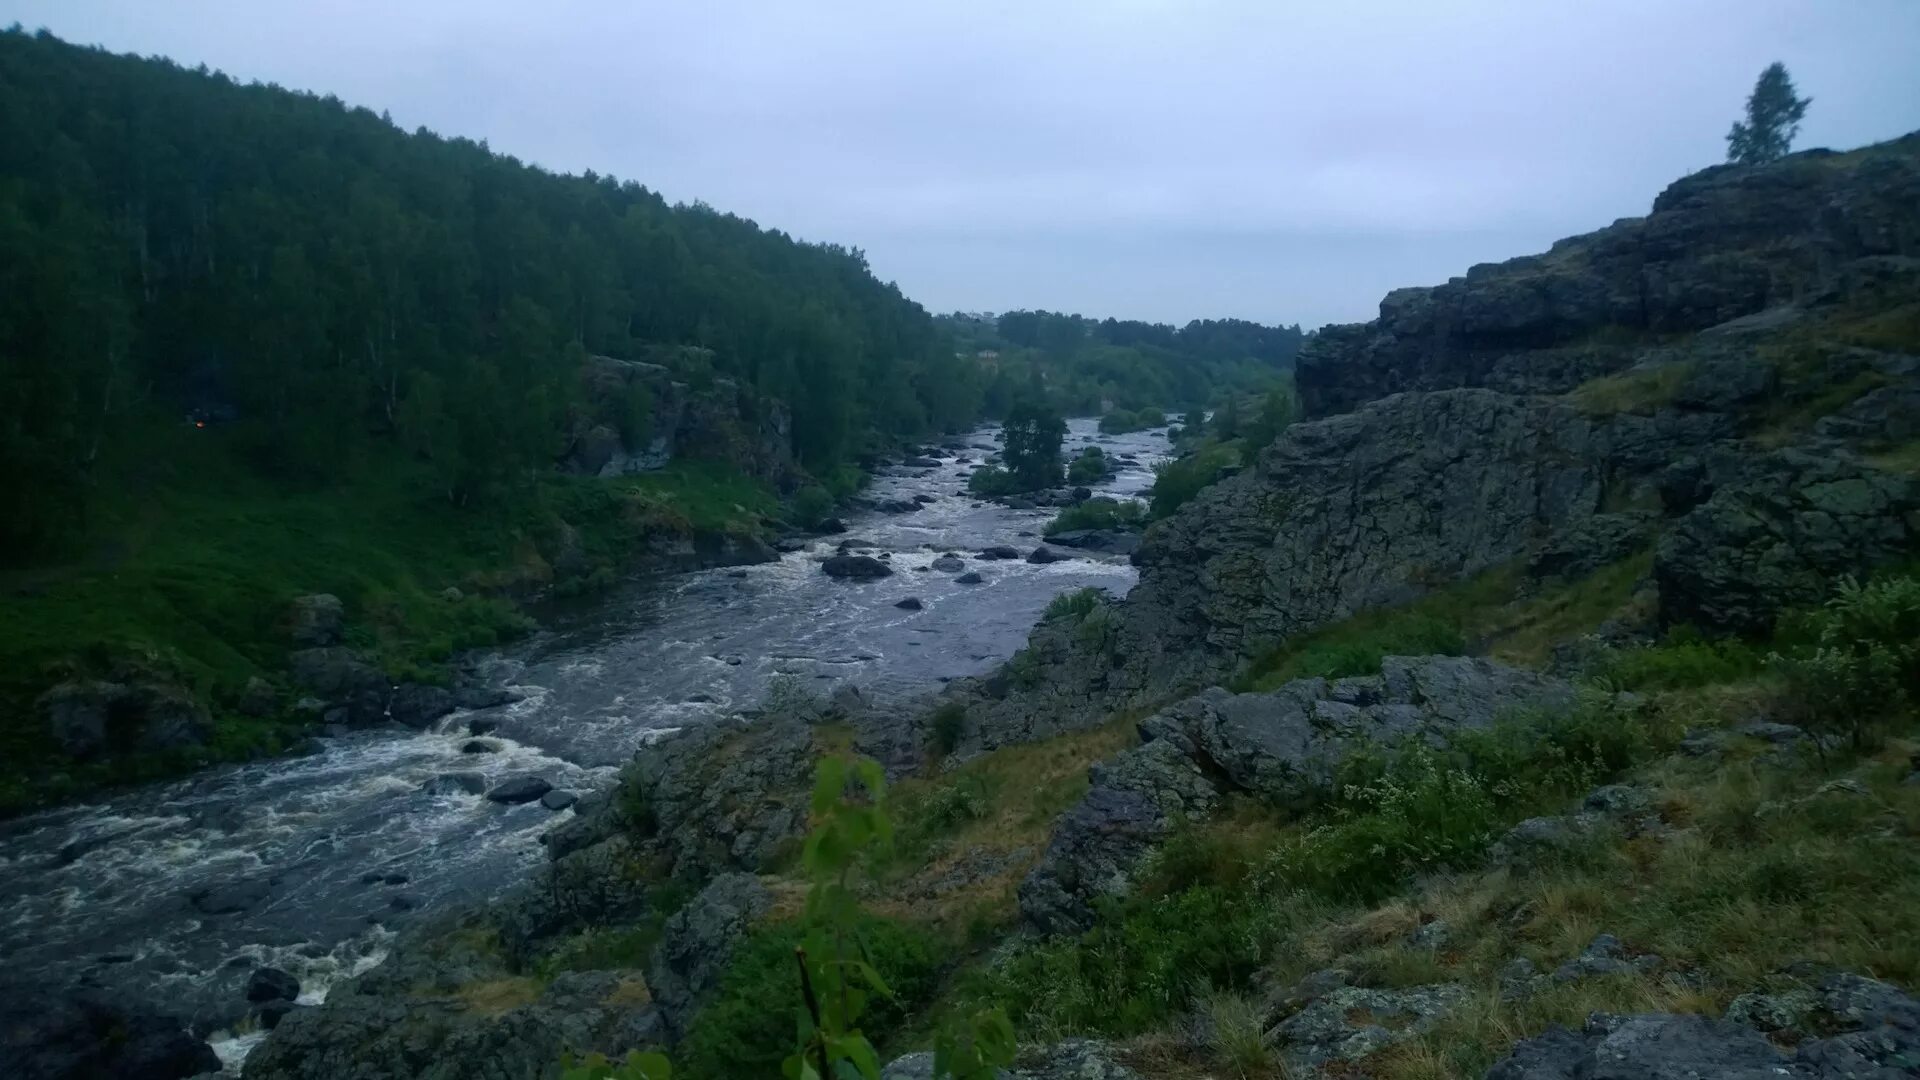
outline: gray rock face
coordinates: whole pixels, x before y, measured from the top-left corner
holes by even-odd
[[[772,713],[750,723],[737,720],[709,724],[644,747],[622,773],[618,804],[641,807],[649,820],[626,823],[629,829],[660,849],[670,860],[673,874],[699,878],[736,870],[757,871],[782,844],[804,829],[815,751],[812,734],[804,717]]]
[[[1302,679],[1267,693],[1235,694],[1215,687],[1171,706],[1141,722],[1142,744],[1092,769],[1090,792],[1059,821],[1044,857],[1019,887],[1021,913],[1030,926],[1047,933],[1081,931],[1092,925],[1094,901],[1131,892],[1137,870],[1181,819],[1205,818],[1227,792],[1244,792],[1283,802],[1328,785],[1338,764],[1357,747],[1413,739],[1444,740],[1450,732],[1485,727],[1510,708],[1568,703],[1573,691],[1564,682],[1466,657],[1389,657],[1380,676],[1338,680]]]
[[[485,793],[487,781],[483,773],[475,771],[457,771],[437,775],[422,783],[422,790],[428,794],[437,795],[466,794],[479,795]]]
[[[189,1034],[178,1019],[129,1007],[102,994],[94,993],[60,997],[37,994],[10,994],[0,1002],[0,1062],[5,1062],[5,1075],[22,1080],[77,1080],[94,1077],[127,1078],[131,1080],[176,1080],[220,1071],[221,1065],[209,1044]]]
[[[1394,1043],[1428,1031],[1470,997],[1469,988],[1455,983],[1392,989],[1343,986],[1327,991],[1273,1027],[1270,1035],[1292,1067],[1304,1076],[1332,1063],[1357,1061]]]
[[[1759,632],[1768,629],[1779,611],[1818,602],[1831,592],[1835,579],[1904,557],[1920,539],[1920,483],[1877,469],[1846,453],[1787,449],[1751,461],[1743,480],[1714,489],[1712,496],[1673,525],[1658,545],[1654,573],[1659,586],[1661,619],[1668,624],[1688,623],[1707,629]]]
[[[1487,1080],[1773,1080],[1889,1080],[1913,1076],[1920,1065],[1920,1002],[1886,984],[1846,973],[1827,977],[1814,992],[1785,1010],[1762,1008],[1744,997],[1728,1015],[1762,1020],[1765,1027],[1790,1027],[1822,1036],[1801,1041],[1791,1052],[1776,1047],[1751,1026],[1693,1015],[1659,1014],[1623,1016],[1593,1015],[1580,1035],[1559,1027],[1517,1045],[1510,1056],[1487,1072]]]
[[[681,1034],[699,1006],[717,984],[736,946],[772,905],[772,896],[751,874],[735,873],[717,876],[695,898],[667,921],[662,938],[650,957],[646,978],[653,998],[670,1032]]]
[[[40,696],[35,705],[55,742],[66,755],[82,759],[132,752],[173,750],[200,745],[211,732],[211,719],[204,707],[186,690],[165,683],[76,680],[58,684]]]
[[[1762,167],[1714,167],[1675,182],[1656,200],[1651,214],[1556,243],[1548,253],[1477,267],[1438,287],[1395,290],[1383,299],[1375,322],[1327,328],[1308,343],[1297,360],[1296,381],[1307,415],[1329,416],[1394,393],[1481,385],[1555,394],[1630,361],[1631,353],[1573,345],[1606,329],[1666,333],[1704,329],[1797,300],[1849,275],[1854,264],[1920,254],[1920,140],[1911,136],[1838,159],[1811,151]]]
[[[337,645],[340,641],[344,626],[344,609],[342,601],[336,596],[322,593],[297,597],[289,607],[289,634],[294,644],[308,647]]]
[[[246,982],[245,993],[248,1001],[256,1003],[278,1000],[293,1000],[300,995],[300,983],[298,978],[283,970],[264,966],[253,971]]]
[[[1140,545],[1140,534],[1132,531],[1113,529],[1083,529],[1062,531],[1045,537],[1045,543],[1067,547],[1113,554],[1131,555]]]
[[[423,729],[456,709],[456,700],[452,693],[440,687],[409,683],[395,688],[389,701],[389,715],[395,721],[411,728]]]
[[[345,722],[357,725],[376,724],[385,719],[391,686],[384,674],[363,660],[353,650],[336,646],[300,649],[289,655],[290,673],[295,684],[323,699],[329,705],[344,709]]]
[[[249,1080],[504,1080],[551,1075],[564,1051],[619,1055],[632,1048],[659,1044],[663,1033],[639,972],[617,970],[562,973],[529,1001],[509,1007],[469,1004],[449,986],[414,995],[367,976],[336,988],[323,1006],[286,1014],[246,1062]]]

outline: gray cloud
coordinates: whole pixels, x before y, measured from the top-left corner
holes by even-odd
[[[400,124],[487,139],[495,149],[558,170],[615,173],[682,200],[701,199],[797,235],[864,247],[877,271],[935,310],[1037,307],[1170,320],[1222,315],[1311,324],[1368,317],[1387,288],[1439,281],[1473,263],[1540,250],[1554,239],[1642,211],[1665,182],[1721,158],[1724,136],[1760,68],[1780,58],[1814,102],[1799,145],[1855,146],[1920,128],[1920,4],[1909,0],[1510,0],[1298,3],[1287,0],[1075,0],[950,3],[943,0],[703,0],[699,4],[624,0],[344,0],[276,5],[254,0],[0,0],[0,17],[117,50],[161,55],[388,110]]]

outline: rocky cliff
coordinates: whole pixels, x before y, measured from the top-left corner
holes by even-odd
[[[1846,153],[1812,150],[1764,167],[1719,166],[1682,178],[1659,195],[1649,214],[1559,242],[1543,254],[1476,266],[1441,286],[1398,289],[1384,297],[1375,322],[1325,328],[1302,350],[1296,371],[1299,394],[1309,416],[1331,415],[1391,393],[1480,385],[1509,392],[1565,392],[1587,379],[1632,365],[1640,336],[1691,333],[1777,307],[1818,302],[1867,280],[1892,274],[1911,292],[1920,278],[1912,259],[1920,253],[1920,136]]]

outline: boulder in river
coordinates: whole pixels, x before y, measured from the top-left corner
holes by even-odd
[[[262,967],[254,970],[248,978],[245,989],[246,998],[249,1002],[258,1003],[276,1000],[295,1000],[299,995],[301,987],[298,978],[280,968]]]
[[[955,555],[945,554],[934,560],[931,565],[932,570],[945,573],[957,573],[965,569],[965,563]]]
[[[984,583],[984,578],[978,572],[970,571],[954,579],[955,584],[970,585],[975,585]]]
[[[982,550],[976,557],[982,560],[1018,560],[1022,557],[1019,550],[1009,545],[997,545]]]
[[[939,460],[929,457],[918,456],[908,458],[903,462],[904,466],[911,468],[936,468],[941,464]]]
[[[461,753],[466,754],[479,754],[494,753],[499,750],[499,746],[494,742],[480,739],[470,739],[461,746]]]
[[[191,893],[188,898],[191,905],[200,912],[211,915],[235,914],[249,910],[265,900],[272,890],[274,879],[257,877],[233,880],[201,888]]]
[[[421,684],[409,683],[400,686],[394,690],[389,701],[389,715],[393,720],[411,728],[424,729],[440,718],[454,711],[456,704],[454,695],[443,688]]]
[[[1065,531],[1046,537],[1046,543],[1072,548],[1116,554],[1130,554],[1140,546],[1140,533],[1113,529],[1081,529]]]
[[[879,559],[864,555],[841,554],[829,558],[822,563],[822,570],[831,577],[861,580],[882,578],[891,575],[892,569]]]
[[[846,533],[847,527],[843,521],[835,516],[821,520],[817,528],[819,533],[828,535]]]
[[[574,792],[556,789],[543,794],[540,799],[541,805],[547,809],[555,811],[563,810],[574,805],[577,801],[578,797]]]
[[[915,611],[923,609],[924,605],[920,598],[916,597],[907,597],[895,603],[894,607],[904,610],[910,610]]]
[[[921,508],[921,504],[911,499],[891,499],[879,501],[873,504],[873,508],[880,512],[890,514],[901,514],[915,512]]]
[[[222,1065],[209,1044],[191,1035],[177,1018],[142,1010],[95,991],[61,998],[39,993],[8,994],[0,1003],[0,1059],[9,1062],[5,1074],[25,1080],[66,1080],[70,1078],[111,1077],[138,1080],[173,1080],[221,1071]]]
[[[530,802],[540,799],[553,789],[551,784],[543,778],[531,776],[524,776],[505,781],[487,792],[485,797],[489,801],[511,805]]]
[[[1060,553],[1048,547],[1042,546],[1037,548],[1028,556],[1026,561],[1032,564],[1046,564],[1070,560],[1072,556]]]

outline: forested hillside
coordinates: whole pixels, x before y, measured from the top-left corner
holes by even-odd
[[[12,555],[43,549],[75,531],[128,446],[147,446],[150,423],[200,423],[236,453],[282,480],[329,484],[390,455],[430,462],[457,502],[480,496],[564,454],[586,355],[650,359],[650,344],[698,345],[709,352],[674,352],[691,380],[727,375],[792,406],[792,447],[808,469],[831,467],[872,438],[916,434],[970,420],[980,404],[969,374],[920,308],[871,275],[859,250],[802,242],[704,206],[674,206],[637,184],[600,176],[557,176],[465,140],[401,131],[381,115],[325,99],[14,32],[0,36],[0,333],[8,414],[0,433],[0,465],[11,478],[0,543]]]
[[[1099,319],[1043,311],[1012,311],[997,316],[956,312],[936,320],[953,334],[956,348],[984,366],[984,408],[998,416],[1020,397],[1042,395],[1054,409],[1072,416],[1116,410],[1205,406],[1221,393],[1263,391],[1290,367],[1307,336],[1299,326],[1267,326],[1238,319],[1194,320],[1182,327],[1131,320]]]

